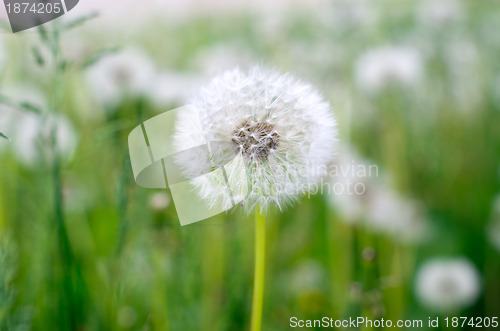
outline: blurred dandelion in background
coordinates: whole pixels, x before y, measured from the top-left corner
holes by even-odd
[[[70,121],[63,115],[50,113],[45,98],[41,92],[34,88],[27,86],[19,86],[15,87],[11,87],[2,91],[9,96],[8,105],[0,105],[0,126],[5,127],[5,132],[13,140],[9,146],[12,152],[22,164],[29,166],[34,166],[44,159],[50,160],[54,158],[55,153],[60,157],[67,160],[71,158],[76,149],[78,139],[74,128]],[[50,129],[55,126],[55,150],[51,150],[47,148],[49,140],[52,139]]]
[[[374,93],[378,92],[389,86],[396,86],[401,85],[410,87],[415,86],[422,74],[423,66],[422,59],[418,51],[414,48],[403,46],[383,46],[378,48],[369,50],[358,58],[356,65],[356,81],[359,87],[367,92]]]
[[[457,23],[462,18],[463,14],[462,3],[458,0],[424,0],[426,1],[421,1],[417,9],[419,23],[427,27],[439,28],[446,24]]]
[[[152,210],[157,212],[160,211],[164,210],[168,208],[171,202],[170,196],[165,192],[157,192],[150,197],[149,205]]]
[[[335,210],[339,215],[341,220],[351,224],[363,225],[369,230],[391,236],[394,240],[415,244],[429,240],[432,234],[430,223],[426,216],[425,208],[416,201],[405,197],[390,186],[387,173],[379,173],[378,166],[367,160],[363,160],[352,147],[344,147],[340,150],[334,165],[336,170],[332,179],[332,188],[329,193],[330,200]]]
[[[201,78],[192,74],[182,72],[168,71],[164,71],[154,76],[154,80],[149,89],[147,95],[148,100],[158,109],[164,111],[170,108],[176,108],[186,103],[187,99],[197,91]]]
[[[367,210],[366,222],[367,226],[375,231],[379,231],[391,235],[395,240],[399,240],[405,243],[416,243],[429,240],[430,232],[430,228],[423,209],[415,201],[405,198],[393,191],[385,188],[378,188],[371,192]]]
[[[155,67],[152,61],[145,52],[136,48],[128,48],[113,54],[107,55],[89,68],[86,75],[88,85],[94,97],[104,105],[111,109],[115,109],[122,101],[128,98],[138,98],[147,96],[154,81],[155,73]]]
[[[470,306],[478,299],[481,289],[481,278],[475,266],[468,260],[464,258],[457,258],[453,259],[434,259],[426,262],[421,266],[416,278],[416,289],[417,295],[421,302],[430,309],[445,313],[455,312]]]

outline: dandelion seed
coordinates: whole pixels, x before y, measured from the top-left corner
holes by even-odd
[[[416,289],[417,295],[421,302],[431,309],[445,313],[454,312],[472,305],[477,299],[480,293],[480,276],[475,266],[468,260],[464,258],[457,258],[453,259],[437,259],[426,262],[419,270],[416,281]]]
[[[115,107],[124,99],[128,97],[138,98],[147,95],[155,76],[155,71],[153,63],[149,57],[142,51],[134,48],[130,48],[115,54],[108,55],[89,68],[86,76],[89,87],[96,99],[107,107]]]
[[[421,75],[422,69],[422,60],[420,55],[417,50],[412,48],[399,46],[386,46],[376,49],[370,50],[359,57],[356,63],[355,73],[358,86],[367,92],[371,93],[375,93],[389,86],[400,84],[408,86],[417,82]]]
[[[313,87],[288,76],[256,67],[245,73],[237,69],[227,71],[214,78],[208,86],[202,89],[194,101],[193,111],[181,114],[177,123],[175,141],[179,150],[188,149],[202,135],[209,141],[217,141],[230,142],[234,153],[241,155],[245,165],[246,173],[236,173],[237,169],[228,165],[227,173],[231,174],[228,179],[232,187],[239,187],[248,179],[250,190],[243,202],[248,212],[258,205],[262,211],[275,204],[280,210],[297,199],[299,194],[308,190],[309,186],[317,182],[321,176],[321,171],[332,158],[336,133],[336,122],[328,104]],[[226,206],[230,206],[231,202],[220,188],[224,178],[202,176],[192,180],[202,198],[206,199],[212,205],[222,202]],[[199,161],[193,160],[182,165],[187,173],[197,173]],[[196,116],[201,120],[201,128],[192,127]]]

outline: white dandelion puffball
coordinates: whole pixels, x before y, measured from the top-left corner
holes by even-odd
[[[378,176],[378,167],[374,174],[369,162],[362,159],[354,149],[350,146],[338,146],[339,151],[335,161],[331,166],[330,174],[332,179],[330,193],[331,200],[332,205],[343,221],[349,223],[358,223],[364,219],[365,215],[368,196],[368,192],[374,184],[373,179],[369,176]]]
[[[20,162],[27,166],[35,165],[43,156],[53,159],[56,153],[58,157],[64,160],[70,159],[74,154],[77,144],[77,138],[76,133],[72,125],[68,119],[61,115],[51,115],[44,122],[40,116],[32,114],[22,114],[15,123],[16,131],[12,138],[12,144],[14,154]],[[50,140],[55,138],[55,150],[50,147]]]
[[[429,0],[422,2],[418,9],[418,18],[421,24],[428,26],[435,27],[439,27],[450,22],[455,22],[459,20],[463,15],[463,10],[460,1],[454,0]]]
[[[89,68],[86,74],[87,82],[91,91],[96,99],[107,107],[115,107],[124,99],[128,97],[138,98],[147,94],[155,77],[155,70],[153,62],[143,51],[134,48],[131,48],[120,51],[119,53],[108,55]]]
[[[4,94],[13,104],[20,105],[28,105],[33,108],[37,109],[40,113],[26,111],[22,111],[15,107],[10,106],[0,105],[0,131],[4,132],[10,139],[9,143],[0,145],[1,150],[10,149],[12,153],[20,163],[26,166],[32,166],[37,164],[43,156],[53,158],[55,153],[64,160],[71,158],[75,152],[78,140],[76,132],[71,123],[65,116],[49,113],[47,103],[42,93],[34,88],[27,86],[12,86],[4,89]],[[55,149],[50,147],[50,139],[55,138]]]
[[[370,194],[367,206],[366,217],[366,222],[367,226],[377,232],[381,232],[391,235],[399,241],[407,243],[413,243],[425,241],[431,235],[428,222],[425,217],[423,208],[415,201],[402,196],[392,189],[384,186],[380,186],[373,189]]]
[[[317,91],[309,84],[299,81],[287,74],[283,75],[254,66],[249,72],[243,72],[238,69],[228,70],[213,79],[208,86],[202,89],[194,100],[192,110],[180,114],[176,125],[175,144],[180,151],[189,148],[202,136],[208,141],[225,142],[233,154],[241,157],[244,167],[229,163],[225,166],[230,187],[239,187],[248,183],[248,192],[245,197],[238,197],[249,213],[256,205],[262,211],[273,205],[281,209],[298,199],[299,194],[307,192],[326,172],[326,165],[333,158],[336,135],[336,122],[329,105]],[[191,180],[200,195],[211,207],[220,204],[226,207],[231,207],[231,201],[227,198],[224,178],[215,176],[202,176]],[[185,160],[181,166],[187,174],[200,172],[197,160]],[[194,125],[197,119],[201,127]]]
[[[200,78],[189,74],[178,72],[163,72],[155,76],[154,82],[147,94],[148,100],[156,107],[160,109],[173,106],[179,106],[185,103],[187,96],[194,94],[199,86]]]
[[[400,46],[386,46],[380,48],[371,50],[360,56],[356,63],[355,73],[357,85],[366,92],[375,93],[383,89],[388,86],[393,86],[397,84],[411,85],[418,81],[421,75],[422,69],[422,61],[421,56],[417,50],[412,48]]]
[[[225,43],[223,44],[215,45],[205,50],[200,51],[194,58],[194,65],[202,72],[206,75],[211,76],[218,74],[225,70],[237,67],[240,68],[251,68],[255,62],[255,57],[249,49],[243,45],[229,45]]]
[[[14,154],[21,163],[26,164],[32,164],[37,161],[38,154],[36,141],[40,131],[40,124],[39,117],[34,113],[24,112],[11,105],[0,104],[0,130],[10,138],[9,144],[0,144],[0,151],[7,149],[12,149]],[[19,86],[8,86],[2,89],[1,94],[5,97],[14,105],[24,104],[37,109],[42,112],[46,112],[48,107],[44,96],[39,90],[30,86],[23,85]]]
[[[149,200],[149,205],[152,210],[156,212],[165,210],[169,207],[171,200],[169,195],[165,192],[157,192],[152,195]]]
[[[395,240],[403,243],[412,244],[425,241],[432,235],[432,229],[426,215],[425,209],[418,202],[401,195],[389,185],[386,173],[379,173],[379,167],[367,160],[363,160],[351,146],[342,146],[339,150],[335,163],[331,165],[329,173],[331,174],[332,180],[329,193],[330,193],[331,202],[341,221],[348,223],[364,225],[369,230],[375,233],[381,233],[391,236]]]
[[[416,281],[416,290],[419,300],[430,309],[434,309],[444,313],[449,312],[457,311],[472,305],[477,299],[480,293],[481,285],[480,275],[475,266],[468,260],[464,258],[457,258],[453,259],[437,259],[426,262],[420,269]]]

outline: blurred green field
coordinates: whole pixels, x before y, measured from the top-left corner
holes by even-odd
[[[254,217],[238,209],[182,228],[168,191],[143,189],[134,183],[126,140],[131,130],[147,118],[182,105],[217,72],[236,66],[244,68],[257,64],[290,73],[315,85],[331,104],[339,123],[339,148],[336,162],[371,164],[378,166],[379,178],[360,178],[370,194],[338,200],[329,193],[305,196],[295,206],[282,212],[272,210],[267,217],[267,245],[263,330],[290,330],[290,318],[309,319],[363,317],[374,319],[423,320],[425,330],[428,317],[500,317],[500,200],[496,200],[500,191],[500,6],[492,1],[331,1],[317,9],[210,13],[165,21],[156,16],[136,28],[129,26],[109,29],[99,16],[69,30],[67,20],[59,20],[42,28],[14,35],[7,31],[0,33],[0,131],[10,139],[0,139],[0,330],[249,330],[252,301],[254,244]],[[93,81],[90,72],[102,62],[132,47],[148,55],[151,63],[132,64],[138,72],[149,68],[160,77],[142,90],[108,99],[102,80]],[[433,288],[432,277],[419,284],[419,271],[434,259],[465,261],[477,278],[461,277],[461,270],[439,279]],[[446,327],[443,322],[437,330],[470,330],[471,326]],[[427,289],[445,297],[426,298]]]

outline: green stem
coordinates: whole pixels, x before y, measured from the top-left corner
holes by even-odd
[[[60,280],[64,294],[60,299],[60,319],[60,326],[65,329],[72,330],[76,328],[76,312],[74,304],[75,300],[73,290],[72,270],[73,266],[73,255],[67,231],[66,224],[63,200],[63,186],[62,164],[58,152],[58,148],[56,135],[57,129],[57,124],[53,124],[50,128],[50,144],[53,155],[52,165],[52,176],[54,195],[54,214],[57,230],[57,235],[58,251],[61,261]],[[61,108],[64,84],[63,79],[64,72],[63,65],[64,60],[62,57],[60,46],[60,33],[59,26],[56,21],[53,26],[54,30],[47,43],[54,61],[54,66],[52,76],[52,92],[51,103],[52,111],[57,112]],[[47,112],[44,120],[46,121],[49,115]]]
[[[256,211],[255,216],[255,258],[254,281],[251,326],[251,331],[261,331],[262,319],[264,287],[265,261],[265,239],[266,231],[265,216],[258,211]]]

